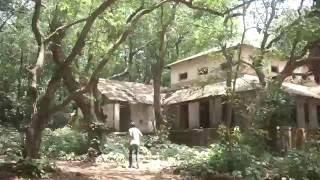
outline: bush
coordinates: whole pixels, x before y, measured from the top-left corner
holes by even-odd
[[[62,159],[68,155],[71,156],[72,154],[77,155],[81,155],[86,153],[87,149],[87,137],[85,134],[78,131],[72,129],[68,127],[64,127],[64,128],[57,129],[53,131],[49,129],[45,129],[44,133],[43,134],[41,151],[44,156]]]
[[[4,127],[0,126],[0,155],[4,154],[11,155],[17,155],[21,156],[21,136],[19,132],[16,129],[12,128]]]
[[[213,170],[212,172],[216,174],[227,174],[231,175],[244,177],[247,179],[263,179],[266,175],[266,169],[268,162],[261,159],[255,156],[251,151],[250,146],[240,145],[229,146],[222,144],[212,145],[210,151],[210,157],[208,162],[209,168]]]
[[[20,159],[19,161],[15,162],[1,162],[0,165],[0,172],[12,173],[14,175],[25,178],[47,178],[49,174],[54,172],[58,169],[57,168],[54,163],[52,163],[46,159],[32,160],[28,160]]]
[[[277,176],[286,177],[297,179],[308,179],[313,180],[320,179],[320,152],[316,151],[313,149],[306,151],[302,151],[294,150],[289,152],[288,155],[283,158],[276,158],[274,159],[273,174],[276,174]]]
[[[285,91],[283,91],[277,83],[271,83],[268,87],[266,94],[259,108],[256,112],[255,120],[254,125],[257,127],[265,129],[268,128],[274,124],[274,126],[291,126],[295,124],[293,114],[294,116],[294,101],[292,97],[288,95]]]
[[[140,157],[145,160],[156,159],[167,160],[171,163],[177,164],[179,162],[184,161],[188,161],[193,159],[189,157],[194,157],[199,154],[205,151],[205,147],[196,147],[192,148],[184,145],[179,145],[170,143],[164,136],[155,136],[147,135],[149,136],[144,136],[142,140],[142,144],[139,148]],[[127,161],[128,157],[129,138],[126,136],[118,136],[110,134],[107,138],[106,142],[102,150],[102,155],[98,159],[98,161],[107,162],[105,161],[125,163]]]
[[[151,148],[156,146],[160,144],[171,144],[171,143],[168,139],[168,135],[167,133],[163,133],[159,135],[147,135],[143,137],[143,145],[148,148]]]
[[[201,147],[194,147],[192,148],[185,145],[180,145],[169,143],[171,144],[159,144],[154,147],[150,149],[152,154],[157,156],[162,160],[168,160],[170,157],[171,159],[173,158],[177,161],[186,161],[190,160],[190,157],[194,157],[204,151],[205,151],[205,148]]]
[[[195,161],[188,164],[185,164],[181,167],[189,171],[194,175],[219,175],[223,174],[228,176],[239,177],[243,177],[246,179],[262,179],[267,176],[267,171],[268,161],[265,160],[267,156],[261,156],[266,153],[262,153],[260,156],[256,156],[251,147],[245,143],[251,142],[249,138],[245,138],[240,132],[239,128],[236,128],[232,131],[223,126],[220,126],[218,131],[220,139],[219,143],[211,145],[207,156],[201,156],[204,158],[199,158]]]
[[[258,135],[255,137],[247,137],[251,133],[244,135],[237,130],[229,131],[223,127],[219,129],[221,143],[211,145],[210,147],[208,156],[203,156],[204,158],[191,161],[187,161],[180,166],[180,170],[188,171],[193,175],[203,176],[204,175],[224,175],[234,177],[241,177],[245,179],[280,179],[284,177],[288,179],[290,178],[299,179],[308,179],[313,180],[320,179],[320,153],[317,147],[301,150],[293,150],[284,156],[277,156],[277,154],[272,154],[261,148],[265,147],[264,141],[260,141],[258,140],[264,137],[257,131],[253,131],[250,135]]]

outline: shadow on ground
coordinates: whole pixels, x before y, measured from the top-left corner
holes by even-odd
[[[114,164],[104,163],[98,163],[100,164],[85,162],[78,162],[72,161],[74,162],[61,161],[63,162],[57,162],[57,166],[60,168],[60,172],[57,173],[52,176],[51,179],[56,180],[105,180],[103,179],[110,180],[155,180],[162,179],[167,180],[171,179],[176,180],[181,180],[182,178],[176,175],[163,172],[161,168],[157,171],[151,171],[145,168],[135,169],[122,168]]]

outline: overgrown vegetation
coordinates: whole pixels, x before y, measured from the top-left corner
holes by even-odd
[[[109,100],[102,100],[98,87],[99,78],[154,84],[153,103],[157,129],[172,123],[162,115],[160,87],[170,85],[170,71],[164,67],[170,63],[212,48],[220,50],[218,55],[207,55],[218,66],[213,69],[206,67],[198,69],[199,73],[208,77],[193,85],[202,86],[208,83],[225,81],[227,90],[224,96],[223,118],[228,128],[220,127],[219,142],[208,147],[192,147],[174,144],[168,141],[167,132],[171,127],[166,127],[163,134],[144,136],[140,151],[143,159],[168,161],[171,165],[179,166],[178,170],[200,176],[223,175],[248,179],[278,179],[282,177],[291,177],[297,179],[320,179],[320,149],[319,136],[310,138],[303,148],[279,154],[277,147],[277,126],[295,126],[293,98],[283,91],[280,87],[287,78],[301,77],[301,81],[312,80],[320,85],[320,12],[320,0],[175,0],[133,0],[127,1],[105,0],[0,0],[0,170],[27,177],[38,177],[43,176],[54,167],[48,160],[89,160],[90,150],[95,149],[97,162],[115,162],[124,165],[128,158],[128,140],[126,136],[104,135],[110,131],[105,129],[105,121],[108,116],[102,107]],[[240,112],[234,112],[248,105],[239,101],[242,97],[236,91],[236,79],[246,73],[250,74],[255,73],[259,80],[259,91],[257,101],[251,109],[252,115],[241,118],[251,123],[252,130],[246,129],[242,132],[233,128],[232,116],[240,116]],[[241,46],[233,45],[246,43],[258,46],[248,58],[243,60]],[[283,64],[283,68],[274,67],[275,74],[269,72],[273,59],[286,61],[275,63]],[[295,73],[300,67],[307,70],[300,73]]]
[[[320,151],[315,148],[300,150],[293,149],[283,156],[277,153],[272,153],[262,148],[257,151],[257,147],[264,147],[263,142],[258,136],[256,140],[251,136],[248,142],[246,135],[241,134],[238,130],[234,130],[229,137],[224,127],[220,127],[221,136],[231,138],[227,141],[221,141],[219,143],[211,145],[209,149],[209,153],[201,158],[196,158],[191,161],[187,161],[181,165],[181,166],[178,170],[181,172],[186,172],[196,176],[211,177],[225,175],[225,176],[259,180],[260,179],[279,179],[283,178],[306,179],[314,180],[319,178],[320,174],[319,168],[320,156],[319,157]]]
[[[293,106],[292,98],[275,84],[271,84],[264,94],[264,98],[256,112],[254,121],[251,129],[241,133],[237,126],[232,131],[224,126],[220,126],[218,131],[219,135],[219,143],[210,145],[207,156],[189,161],[184,162],[178,170],[184,172],[188,172],[193,175],[207,177],[216,176],[218,177],[222,175],[231,177],[235,177],[247,179],[279,179],[283,178],[306,179],[314,180],[319,178],[320,172],[319,170],[320,154],[318,135],[315,135],[309,138],[303,149],[291,149],[286,154],[281,154],[278,149],[277,126],[293,126],[295,121],[292,117]],[[275,134],[270,139],[270,132]],[[269,142],[275,140],[274,144]],[[271,139],[273,137],[276,139]]]
[[[68,159],[73,156],[77,156],[81,155],[86,154],[87,150],[88,142],[87,136],[83,133],[76,130],[74,130],[68,127],[64,127],[64,128],[57,129],[53,131],[49,129],[46,129],[43,136],[42,141],[43,141],[41,150],[42,154],[49,158]]]

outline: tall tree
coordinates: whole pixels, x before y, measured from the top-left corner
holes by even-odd
[[[158,34],[159,38],[159,47],[158,52],[156,56],[156,60],[155,64],[152,65],[153,78],[154,96],[154,110],[156,122],[156,125],[157,129],[160,129],[160,125],[163,124],[163,119],[161,109],[161,77],[163,70],[165,62],[165,60],[167,52],[167,33],[170,27],[170,25],[173,21],[175,17],[176,9],[177,4],[173,4],[171,8],[166,8],[162,6],[160,9],[160,30]],[[165,13],[165,9],[170,9],[171,13],[169,13],[169,17],[165,17],[166,11]]]

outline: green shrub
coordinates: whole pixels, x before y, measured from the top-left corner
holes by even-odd
[[[247,179],[251,178],[254,179],[263,179],[266,175],[266,167],[268,163],[260,159],[253,154],[249,146],[241,145],[236,145],[230,146],[222,144],[215,144],[217,145],[212,145],[210,151],[208,164],[210,169],[216,174],[226,174],[239,176],[244,177]]]
[[[295,124],[293,114],[294,116],[294,102],[293,98],[280,88],[281,86],[276,83],[271,83],[268,87],[264,98],[256,112],[256,114],[254,124],[256,127],[263,128],[268,128],[274,124],[274,126],[290,126]]]
[[[194,175],[202,176],[207,174],[216,175],[223,175],[241,177],[245,179],[253,179],[257,180],[262,179],[280,179],[284,177],[287,178],[316,180],[320,179],[320,153],[317,147],[301,150],[293,150],[284,156],[276,156],[279,154],[272,154],[261,148],[265,147],[264,141],[259,139],[263,138],[263,133],[259,135],[259,131],[254,131],[248,134],[244,135],[237,130],[229,131],[222,126],[219,130],[221,141],[218,143],[210,146],[208,156],[202,156],[202,158],[191,161],[187,161],[180,166],[180,169],[187,171]],[[257,136],[249,137],[250,134]]]
[[[202,158],[197,158],[197,160],[189,162],[189,164],[183,164],[182,168],[185,169],[195,175],[211,174],[215,175],[219,175],[223,174],[231,176],[242,177],[246,179],[262,179],[267,176],[267,171],[268,161],[265,160],[267,156],[263,156],[264,152],[259,156],[256,156],[253,149],[247,144],[252,144],[254,140],[254,142],[259,143],[256,139],[252,139],[246,137],[241,134],[239,128],[237,127],[232,130],[228,130],[225,126],[220,126],[218,131],[220,139],[219,143],[211,145],[207,156],[202,156]]]
[[[147,135],[143,137],[143,145],[148,148],[151,148],[156,146],[160,144],[171,144],[171,143],[168,139],[168,135],[167,133],[163,133],[159,135]]]
[[[306,151],[301,151],[295,150],[291,151],[283,158],[275,158],[273,162],[273,173],[279,176],[286,177],[288,177],[296,179],[304,179],[315,180],[320,179],[320,152],[316,151],[313,149]]]
[[[56,165],[48,160],[44,158],[42,159],[34,160],[30,160],[20,159],[19,161],[15,162],[1,162],[0,165],[0,171],[4,172],[11,173],[20,177],[27,178],[48,178],[48,174],[55,172],[57,169]]]
[[[21,136],[19,132],[15,129],[14,128],[4,127],[0,126],[0,155],[4,154],[11,155],[17,155],[21,156]]]
[[[87,138],[85,134],[78,131],[72,129],[68,127],[64,127],[64,128],[57,129],[53,131],[49,129],[45,129],[44,133],[43,134],[41,151],[45,156],[50,157],[62,158],[73,153],[76,155],[80,155],[86,153],[87,147]]]
[[[142,144],[139,148],[139,153],[141,158],[147,160],[153,159],[170,160],[170,162],[175,163],[182,161],[187,161],[193,159],[189,157],[194,157],[201,153],[205,151],[205,147],[193,147],[193,148],[183,145],[179,145],[170,143],[164,136],[155,136],[147,135],[149,136],[144,136],[142,140]],[[112,134],[107,137],[105,144],[102,149],[102,155],[97,159],[100,161],[106,161],[119,162],[123,163],[127,161],[129,152],[128,150],[129,144],[129,140],[128,136],[117,136]]]
[[[190,160],[190,157],[194,157],[198,154],[203,151],[205,151],[205,148],[199,147],[194,147],[192,148],[185,145],[180,145],[169,143],[171,144],[159,144],[154,147],[153,147],[150,149],[152,154],[158,156],[160,159],[165,160],[170,159],[168,158],[173,158],[178,161],[185,161]]]

